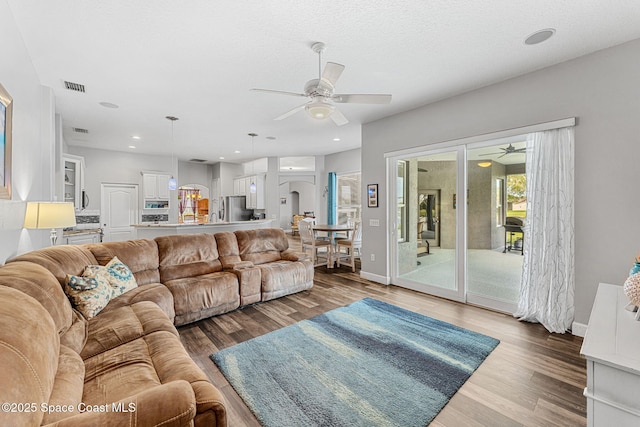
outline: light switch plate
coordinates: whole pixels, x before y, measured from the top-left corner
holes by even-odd
[[[371,226],[377,227],[381,225],[380,224],[379,219],[370,219],[369,224]]]

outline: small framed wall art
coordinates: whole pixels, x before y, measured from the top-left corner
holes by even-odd
[[[368,184],[367,187],[367,193],[368,207],[378,207],[378,184]]]
[[[12,133],[12,98],[0,83],[0,199],[11,199],[11,157]]]

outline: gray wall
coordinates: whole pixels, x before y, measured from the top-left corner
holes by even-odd
[[[12,193],[11,200],[0,200],[0,264],[12,256],[49,244],[49,230],[29,230],[23,229],[24,216],[26,201],[49,201],[54,199],[55,191],[56,156],[55,135],[55,112],[53,95],[51,89],[41,85],[21,36],[13,20],[13,14],[5,1],[0,1],[0,39],[2,43],[3,58],[0,62],[0,82],[13,99],[13,120]]]
[[[369,262],[369,253],[376,253],[376,259],[384,259],[386,251],[386,227],[368,227],[369,219],[378,218],[384,223],[387,209],[384,153],[570,117],[577,117],[575,153],[575,226],[576,262],[575,321],[587,324],[598,282],[622,284],[626,278],[632,260],[639,250],[640,221],[636,220],[640,204],[635,186],[640,180],[637,151],[640,128],[640,83],[640,41],[636,40],[526,75],[364,125],[362,147],[363,182],[380,182],[381,207],[376,210],[364,209],[363,249],[362,268],[364,273],[384,278],[388,276],[386,262]]]

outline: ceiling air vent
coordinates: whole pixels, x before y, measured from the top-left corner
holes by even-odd
[[[86,129],[80,128],[75,128],[75,126],[72,130],[77,133],[87,134],[90,132]]]
[[[207,160],[201,159],[191,159],[188,161],[198,163],[203,163],[207,162]]]
[[[85,87],[83,84],[75,83],[67,81],[64,81],[65,88],[68,90],[84,93],[85,93]]]

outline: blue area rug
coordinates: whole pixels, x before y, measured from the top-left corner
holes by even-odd
[[[324,426],[427,426],[449,400],[498,344],[498,340],[376,300],[368,298],[214,353],[211,357],[263,426]]]

